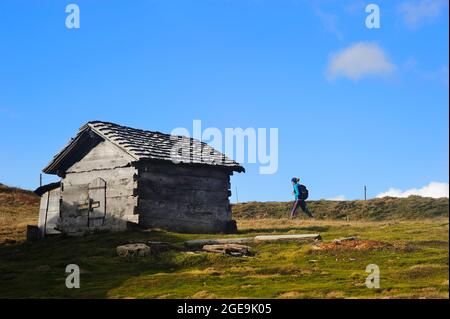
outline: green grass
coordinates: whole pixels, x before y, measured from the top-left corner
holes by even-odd
[[[294,243],[260,244],[253,246],[255,257],[236,258],[220,255],[184,251],[183,241],[190,239],[206,238],[204,235],[189,235],[158,231],[135,233],[131,232],[95,234],[81,238],[50,238],[40,242],[9,245],[0,245],[0,298],[329,298],[448,298],[448,260],[448,218],[439,218],[430,220],[369,222],[361,221],[290,221],[282,219],[239,220],[240,234],[233,236],[243,237],[266,234],[320,233],[326,242],[336,238],[356,235],[363,239],[385,242],[392,245],[378,250],[334,250],[314,251],[311,244],[301,245]],[[150,240],[167,241],[175,244],[180,250],[167,252],[157,256],[132,260],[121,259],[115,255],[115,247],[131,240],[144,242]],[[71,291],[65,287],[65,267],[69,264],[77,264],[82,268],[81,289]],[[373,290],[365,288],[366,268],[370,264],[377,264],[381,270],[381,289]]]
[[[351,220],[371,220],[375,221],[390,220],[424,219],[449,216],[449,200],[445,198],[436,199],[414,196],[407,198],[392,198],[388,197],[379,199],[374,199],[366,201],[328,201],[324,200],[316,201],[308,201],[309,208],[318,219]],[[250,202],[233,205],[233,213],[236,218],[243,219],[280,218],[288,216],[292,207],[292,202]]]
[[[51,238],[35,243],[24,243],[26,225],[37,223],[39,198],[32,193],[0,184],[0,298],[376,298],[448,298],[448,226],[448,200],[413,197],[402,199],[385,198],[368,201],[339,202],[321,201],[308,203],[317,217],[316,221],[290,221],[285,218],[289,213],[291,203],[246,203],[233,206],[234,215],[239,221],[240,233],[231,237],[246,237],[264,234],[320,233],[327,243],[337,238],[357,235],[362,238],[391,244],[382,250],[334,250],[314,251],[311,244],[303,245],[292,243],[262,244],[253,246],[255,258],[234,258],[226,256],[184,251],[184,240],[223,236],[188,235],[159,231],[140,233],[133,232],[96,234],[80,238]],[[150,240],[175,243],[178,250],[147,258],[127,260],[117,257],[115,251],[116,246],[132,241],[146,242]],[[65,287],[65,269],[70,263],[81,266],[81,290],[70,290]],[[366,265],[376,263],[381,269],[381,290],[370,290],[365,287]]]

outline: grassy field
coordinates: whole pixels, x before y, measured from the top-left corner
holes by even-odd
[[[256,256],[239,258],[184,250],[182,241],[206,236],[177,234],[161,231],[136,233],[128,232],[116,234],[96,234],[82,238],[54,238],[39,242],[0,246],[0,298],[213,298],[448,298],[449,289],[448,272],[448,219],[392,222],[292,221],[276,219],[272,220],[240,221],[241,237],[265,234],[321,233],[326,243],[339,237],[356,235],[370,242],[359,249],[351,248],[327,247],[321,250],[313,250],[313,244],[301,245],[294,243],[260,244],[252,246]],[[116,246],[131,241],[162,240],[176,244],[181,250],[167,252],[153,257],[131,260],[121,259],[114,254]],[[81,290],[68,290],[65,286],[65,268],[69,263],[81,266]],[[381,270],[381,289],[371,291],[365,287],[366,267],[370,264],[377,264]]]
[[[282,243],[258,244],[252,245],[255,256],[238,258],[208,253],[187,251],[183,246],[184,240],[225,236],[186,235],[156,230],[151,231],[95,234],[81,238],[51,238],[35,243],[24,242],[24,226],[30,221],[35,224],[37,216],[37,203],[33,195],[16,191],[0,192],[0,298],[235,298],[449,298],[449,254],[449,217],[406,220],[386,220],[378,221],[321,219],[312,221],[298,220],[293,221],[283,218],[267,218],[247,219],[238,214],[240,233],[229,237],[242,237],[271,234],[320,233],[324,242],[316,249],[314,244]],[[116,257],[116,246],[130,242],[143,242],[147,241],[164,241],[172,243],[177,249],[146,258],[130,260]],[[81,269],[81,289],[70,290],[65,287],[65,267],[70,264],[78,264]],[[371,290],[365,287],[366,267],[370,264],[377,264],[381,271],[381,289]],[[331,243],[334,239],[349,236],[357,236],[361,239],[356,247],[337,246]]]

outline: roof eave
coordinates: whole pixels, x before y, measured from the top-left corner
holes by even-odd
[[[43,173],[48,174],[54,175],[58,175],[58,166],[65,157],[74,149],[85,133],[92,129],[86,124],[80,128],[75,138],[71,139],[71,141],[56,155],[54,157],[47,166],[42,169]]]
[[[57,182],[45,185],[44,185],[36,189],[34,192],[36,195],[41,196],[47,192],[58,188],[61,186],[61,182]]]
[[[245,173],[246,171],[244,167],[236,163],[236,165],[223,165],[217,164],[185,162],[182,161],[178,163],[166,160],[154,158],[142,158],[138,160],[137,160],[132,163],[132,165],[137,166],[141,163],[150,163],[152,162],[177,165],[182,165],[186,166],[197,167],[214,168],[228,171],[233,172],[241,173]]]

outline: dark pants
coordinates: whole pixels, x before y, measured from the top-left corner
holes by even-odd
[[[304,200],[299,199],[295,201],[294,204],[291,214],[291,218],[295,218],[297,215],[297,210],[299,206],[305,214],[309,217],[313,217],[306,204],[306,201]]]

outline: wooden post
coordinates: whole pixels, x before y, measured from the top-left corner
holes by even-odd
[[[364,200],[367,201],[367,186],[364,186]]]
[[[237,185],[236,187],[236,199],[238,205],[239,203],[238,190]]]

